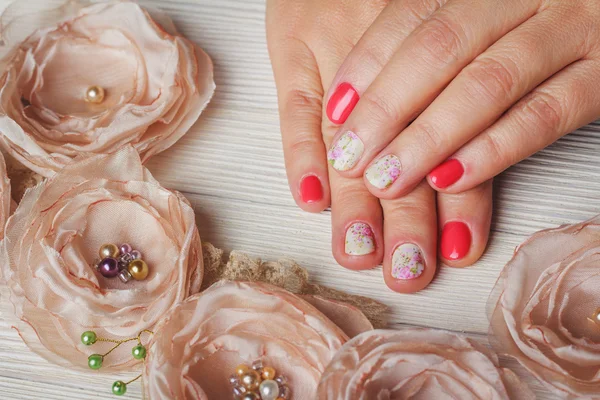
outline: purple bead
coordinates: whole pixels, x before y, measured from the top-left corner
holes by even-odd
[[[142,257],[142,256],[141,252],[137,250],[132,250],[130,254],[133,258],[134,259],[141,259]]]
[[[110,278],[116,277],[119,273],[118,262],[116,259],[108,257],[102,260],[98,265],[98,269],[101,274],[105,277]]]
[[[132,246],[126,243],[120,246],[120,250],[121,254],[127,254],[131,252],[132,250]]]

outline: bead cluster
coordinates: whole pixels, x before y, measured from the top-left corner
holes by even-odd
[[[129,244],[123,244],[119,247],[114,244],[104,244],[100,249],[99,253],[101,260],[96,265],[99,272],[106,278],[113,278],[118,276],[123,283],[127,283],[132,279],[139,280],[143,280],[148,276],[149,268],[146,262],[142,259],[142,255],[138,250],[134,250]]]
[[[237,367],[235,373],[230,377],[229,381],[233,388],[234,398],[238,400],[289,400],[291,395],[289,387],[285,385],[286,381],[284,376],[278,375],[274,368],[267,366],[263,366],[262,361],[257,361],[252,364],[252,367],[242,364]]]
[[[81,336],[81,341],[85,346],[90,346],[98,342],[107,342],[114,343],[114,346],[107,352],[103,354],[93,354],[88,357],[88,365],[90,369],[97,370],[101,368],[105,357],[107,356],[121,345],[128,342],[137,341],[137,345],[134,346],[131,351],[133,358],[137,360],[144,360],[147,353],[146,347],[142,343],[141,338],[142,334],[147,333],[152,334],[154,333],[148,330],[144,330],[139,333],[137,337],[121,340],[98,338],[95,332],[91,331],[84,332]],[[120,381],[115,381],[112,386],[112,393],[120,396],[125,394],[127,390],[127,385],[139,379],[142,375],[138,375],[137,377],[127,382]]]

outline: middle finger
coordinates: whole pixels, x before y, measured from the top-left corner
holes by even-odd
[[[377,36],[367,33],[389,23],[389,19],[401,20],[407,17],[403,14],[383,12],[363,38],[371,43],[360,43],[346,59],[342,71],[362,69],[369,71],[373,80],[356,105],[346,123],[338,132],[328,154],[329,161],[334,169],[349,177],[359,177],[370,161],[417,115],[424,110],[460,70],[505,34],[532,16],[537,10],[537,1],[505,0],[483,0],[474,2],[470,0],[452,0],[431,15],[405,39],[401,35],[395,39],[402,43],[377,76],[372,75],[369,67],[361,63],[365,51],[386,53],[385,47],[376,40]],[[348,82],[356,72],[346,72],[349,78],[337,77],[336,81]],[[396,156],[391,162],[399,166],[400,160]],[[381,181],[381,185],[389,185],[391,180]]]

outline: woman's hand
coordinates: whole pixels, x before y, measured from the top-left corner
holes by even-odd
[[[330,121],[344,124],[337,133],[328,154],[330,163],[343,177],[354,178],[364,175],[369,192],[382,199],[397,198],[411,192],[428,173],[430,183],[435,189],[455,193],[473,188],[568,133],[600,116],[600,2],[584,0],[391,0],[346,59],[333,80],[327,106]]]
[[[487,242],[492,209],[491,182],[487,182],[463,194],[437,194],[423,181],[408,195],[396,200],[379,200],[368,191],[361,177],[345,177],[328,170],[326,152],[338,127],[327,119],[323,105],[323,98],[341,64],[367,29],[385,6],[387,2],[374,0],[354,0],[341,2],[337,0],[268,0],[267,5],[267,36],[278,93],[282,135],[286,166],[291,191],[298,205],[306,211],[320,212],[331,204],[333,253],[339,264],[352,269],[367,269],[382,263],[384,278],[389,287],[398,292],[415,292],[427,286],[433,278],[436,269],[438,236],[441,230],[441,257],[451,266],[465,266],[474,263],[482,254]],[[416,28],[417,20],[405,25],[407,33]]]

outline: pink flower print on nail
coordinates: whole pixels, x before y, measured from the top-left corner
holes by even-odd
[[[367,255],[372,253],[375,251],[374,236],[372,229],[367,223],[358,222],[351,225],[346,232],[345,249],[346,254],[351,255]]]
[[[391,274],[393,278],[404,280],[416,279],[422,274],[425,268],[423,256],[419,247],[411,243],[399,245],[394,252],[392,259],[392,269]]]
[[[401,164],[399,159],[397,156],[390,154],[379,159],[367,169],[365,175],[370,184],[379,189],[385,189],[392,185],[397,180],[401,173]]]
[[[349,170],[357,164],[364,150],[364,145],[360,138],[355,133],[348,131],[338,138],[338,139],[332,146],[328,152],[328,161],[335,170],[342,171]]]

